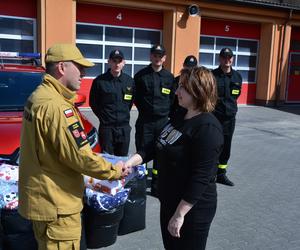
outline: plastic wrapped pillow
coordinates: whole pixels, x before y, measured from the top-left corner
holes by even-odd
[[[7,210],[17,209],[18,207],[18,185],[3,181],[0,180],[0,188],[1,186],[0,195],[0,208],[3,209],[9,209]]]
[[[135,177],[142,179],[147,173],[146,166],[144,165],[138,165],[133,167],[133,172],[125,178],[125,184],[129,181]],[[119,161],[127,162],[125,161],[127,161],[129,157],[127,155],[126,157],[116,156],[108,154],[104,153],[106,154],[101,154],[102,157],[113,164],[115,164]]]
[[[117,156],[106,153],[101,153],[103,154],[100,154],[104,159],[112,163],[112,164],[116,164],[119,161],[123,161],[123,162],[127,161],[128,157],[129,156]]]
[[[0,180],[6,182],[13,183],[17,183],[19,179],[19,166],[12,165],[4,163],[0,163]]]
[[[87,176],[84,176],[84,179],[85,187],[91,189],[95,191],[101,192],[109,194],[114,195],[118,192],[122,190],[125,184],[125,180],[116,180],[112,181],[95,179],[95,178]]]
[[[97,211],[108,211],[119,207],[125,203],[128,197],[130,189],[124,189],[118,192],[114,195],[111,195],[93,190],[89,188],[85,188],[85,194],[86,202],[89,206],[93,208]]]
[[[131,180],[136,177],[141,179],[142,178],[146,175],[146,167],[143,165],[139,165],[132,168],[132,173],[128,175],[125,179],[112,181],[104,180],[97,179],[89,176],[84,176],[84,179],[85,187],[97,191],[113,195],[117,194],[118,192],[122,190],[127,183]],[[127,157],[120,157],[108,154],[102,154],[101,156],[105,159],[113,164],[117,163],[119,161],[125,161],[129,158]]]

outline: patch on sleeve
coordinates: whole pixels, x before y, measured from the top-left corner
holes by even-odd
[[[64,110],[64,113],[67,118],[74,116],[73,110],[71,109],[66,109],[68,110]]]
[[[79,122],[76,122],[74,123],[68,127],[78,147],[80,148],[87,144],[88,142],[87,137],[85,133],[83,128]]]

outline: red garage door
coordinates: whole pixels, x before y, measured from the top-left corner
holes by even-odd
[[[133,9],[129,9],[97,5],[83,4],[78,4],[77,7],[76,41],[77,45],[86,57],[95,63],[96,66],[87,71],[87,76],[84,80],[82,85],[81,90],[88,98],[91,84],[93,79],[98,75],[106,71],[108,67],[107,62],[108,56],[111,50],[118,48],[124,53],[126,64],[124,68],[124,72],[132,76],[139,70],[149,64],[149,59],[150,49],[153,44],[161,43],[162,39],[163,15],[162,12],[155,12]],[[87,99],[86,107],[89,103]]]
[[[288,83],[286,95],[286,101],[289,103],[300,103],[300,28],[298,27],[292,27],[291,41],[291,45],[290,47],[291,49],[289,57],[289,64]]]
[[[288,79],[287,98],[287,102],[294,103],[299,103],[300,101],[300,52],[291,52],[289,58],[289,75]]]
[[[211,69],[218,67],[218,57],[220,49],[227,47],[231,48],[234,53],[235,57],[233,68],[239,71],[243,78],[243,83],[242,92],[238,102],[244,104],[254,104],[256,96],[257,60],[258,56],[260,33],[260,25],[258,24],[235,22],[227,20],[211,19],[202,18],[201,27],[200,45],[199,58],[200,64]]]

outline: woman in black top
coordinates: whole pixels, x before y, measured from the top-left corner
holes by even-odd
[[[221,151],[223,143],[223,139],[222,128],[218,121],[211,113],[215,106],[217,98],[217,93],[215,80],[211,72],[207,69],[203,67],[196,67],[192,69],[182,69],[178,88],[176,92],[180,106],[186,109],[180,109],[174,117],[162,131],[156,142],[156,150],[155,152],[147,145],[130,158],[125,164],[130,167],[151,160],[155,153],[158,163],[159,169],[158,182],[158,193],[161,204],[160,215],[161,230],[163,239],[164,247],[171,250],[178,249],[182,250],[205,249],[208,232],[216,211],[217,197],[215,179],[219,155]]]

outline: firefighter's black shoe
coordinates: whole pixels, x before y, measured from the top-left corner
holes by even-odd
[[[228,179],[228,178],[225,173],[219,173],[221,174],[217,174],[217,177],[216,182],[224,185],[230,186],[234,186],[234,183]]]

